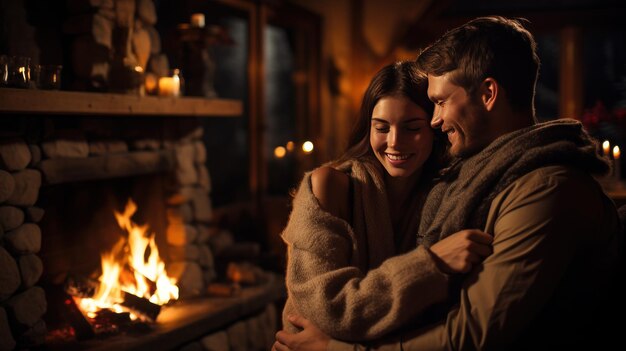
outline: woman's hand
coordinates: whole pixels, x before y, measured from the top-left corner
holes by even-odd
[[[470,271],[473,265],[481,261],[492,253],[492,243],[493,239],[492,235],[486,233],[476,229],[466,229],[453,234],[439,241],[430,247],[430,251],[434,254],[438,268],[445,273],[451,274],[454,273],[466,273]]]
[[[303,330],[295,334],[291,334],[285,331],[280,331],[276,333],[276,341],[272,347],[272,351],[324,351],[326,350],[331,338],[320,330],[312,323],[303,317],[299,316],[289,316],[288,319],[292,324],[303,329]]]

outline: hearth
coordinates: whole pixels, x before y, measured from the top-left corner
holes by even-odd
[[[237,100],[158,96],[148,87],[168,75],[170,57],[160,49],[173,43],[163,40],[156,26],[158,5],[152,1],[118,0],[110,1],[5,2],[12,15],[4,18],[9,29],[8,56],[29,56],[34,64],[63,64],[60,90],[0,88],[0,351],[25,348],[60,349],[210,349],[215,344],[235,350],[267,349],[277,325],[273,302],[282,299],[282,281],[252,264],[259,256],[259,245],[235,242],[233,233],[214,216],[211,200],[211,187],[202,117],[242,117],[244,104]],[[132,249],[121,244],[133,230],[117,223],[114,212],[124,213],[131,198],[137,209],[130,220],[147,231],[140,235],[149,245],[132,260],[122,259],[118,274],[119,295],[106,303],[124,305],[125,309],[112,306],[93,310],[81,307],[88,297],[100,299],[103,291],[117,288],[100,286],[103,254],[126,255]],[[156,250],[160,254],[155,266],[164,268],[165,274],[155,275],[130,263],[135,260],[149,261]],[[176,284],[177,295],[171,285],[166,290],[167,300],[152,301],[162,284]]]
[[[52,334],[62,339],[82,339],[139,329],[143,330],[146,325],[155,322],[164,304],[179,299],[178,279],[168,276],[155,234],[148,223],[136,223],[135,215],[141,212],[134,200],[129,199],[122,211],[115,210],[106,215],[107,207],[82,205],[85,210],[75,206],[63,204],[63,213],[73,215],[69,217],[58,212],[42,221],[43,231],[51,234],[41,253],[47,273],[42,282],[48,286],[50,300],[54,301],[53,313],[48,313],[48,326]],[[59,203],[70,203],[80,206],[87,199],[75,200],[67,189],[62,193],[72,201],[63,200]],[[91,199],[111,198],[111,191],[99,194],[95,191],[89,191]],[[159,201],[158,191],[151,190],[148,203]],[[42,195],[51,203],[58,203],[60,199],[56,199],[45,190]],[[157,188],[155,184],[141,177],[145,189]],[[93,185],[87,188],[108,188],[109,182],[97,187]],[[65,227],[59,234],[51,228]],[[99,257],[97,267],[93,259]],[[167,247],[161,239],[161,247]],[[154,212],[159,207],[151,206]],[[110,223],[116,221],[117,228]],[[144,218],[159,217],[152,215]]]
[[[3,119],[0,140],[0,219],[3,231],[0,249],[0,337],[7,337],[20,347],[42,347],[53,350],[116,349],[127,350],[156,349],[178,349],[191,345],[210,349],[211,345],[229,344],[232,350],[268,349],[277,327],[275,302],[285,298],[281,278],[254,265],[260,248],[253,243],[236,243],[231,233],[215,220],[210,200],[210,179],[205,163],[207,157],[202,137],[203,130],[197,118],[139,118],[21,115],[14,120]],[[102,277],[110,268],[103,268],[102,257],[108,254],[117,261],[115,285],[101,286]],[[94,299],[102,297],[105,290],[118,290],[118,295],[94,309]],[[155,263],[157,274],[135,265],[133,261]],[[133,236],[142,240],[139,247],[131,240]],[[85,307],[88,300],[92,307]]]

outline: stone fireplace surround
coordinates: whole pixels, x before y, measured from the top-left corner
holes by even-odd
[[[41,204],[41,195],[50,189],[93,181],[108,183],[131,177],[137,183],[152,186],[157,178],[160,190],[154,195],[161,198],[159,207],[164,213],[160,251],[166,260],[168,273],[179,280],[182,302],[164,308],[152,333],[142,336],[117,336],[103,341],[93,340],[71,345],[71,349],[129,349],[240,350],[269,349],[276,327],[276,312],[272,303],[282,297],[282,282],[272,276],[264,285],[246,289],[237,298],[201,298],[207,286],[216,276],[212,253],[233,242],[228,232],[217,228],[212,221],[209,172],[204,164],[207,156],[202,138],[203,130],[197,116],[204,112],[192,112],[187,116],[167,116],[157,112],[150,116],[107,111],[102,114],[84,113],[82,107],[66,108],[70,113],[38,113],[35,106],[25,114],[5,113],[0,116],[0,267],[0,350],[37,346],[45,343],[46,331],[45,314],[48,309],[45,285],[63,277],[65,265],[47,264],[55,255],[67,258],[66,252],[47,243],[68,240],[58,233],[46,232],[51,228],[44,216],[56,213],[63,203]],[[144,100],[162,103],[162,98],[144,98]],[[141,110],[132,102],[128,110]],[[68,345],[60,345],[57,349],[67,349]],[[21,91],[16,93],[49,93]],[[57,345],[45,345],[53,350]]]

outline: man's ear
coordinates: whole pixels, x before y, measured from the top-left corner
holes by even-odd
[[[483,82],[480,88],[480,92],[481,100],[484,106],[487,111],[491,111],[494,107],[498,97],[499,91],[499,84],[495,79],[488,77]]]

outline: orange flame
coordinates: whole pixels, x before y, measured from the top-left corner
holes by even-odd
[[[136,205],[130,198],[123,213],[114,211],[115,217],[120,227],[128,233],[128,238],[122,237],[114,246],[111,251],[101,255],[102,274],[99,279],[100,284],[92,298],[77,299],[79,307],[90,317],[95,317],[95,313],[101,309],[110,309],[116,312],[128,311],[119,303],[123,302],[123,291],[146,299],[155,304],[162,305],[172,300],[178,299],[178,288],[175,280],[167,276],[164,263],[160,258],[157,246],[153,234],[146,236],[148,225],[140,226],[131,221],[131,217],[138,210]],[[131,312],[131,318],[135,319],[138,317]]]

